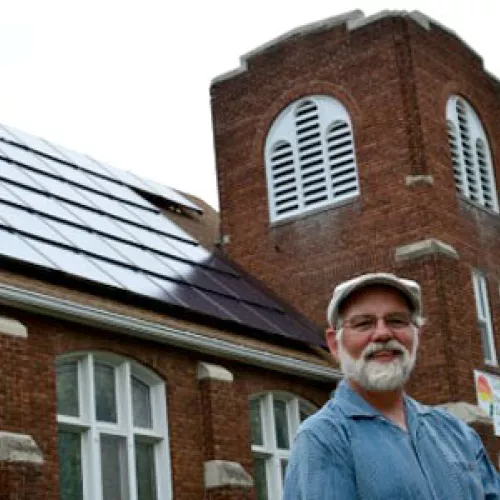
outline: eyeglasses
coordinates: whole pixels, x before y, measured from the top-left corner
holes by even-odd
[[[389,313],[381,317],[367,314],[354,316],[344,321],[343,324],[356,333],[370,333],[376,329],[379,319],[382,319],[387,328],[392,331],[401,331],[407,329],[413,322],[410,314],[406,313]]]

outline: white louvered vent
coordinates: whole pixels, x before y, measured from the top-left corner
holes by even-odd
[[[313,101],[307,100],[297,106],[295,117],[295,126],[297,138],[297,144],[300,168],[301,183],[304,205],[311,206],[328,199],[327,186],[321,132],[320,120],[317,106]]]
[[[484,141],[481,139],[476,139],[476,154],[477,162],[479,170],[479,181],[483,198],[483,202],[485,206],[492,209],[494,208],[492,190],[491,181],[489,173],[487,153]]]
[[[297,185],[297,178],[293,152],[290,143],[283,141],[277,143],[274,147],[270,155],[270,160],[271,180],[274,194],[274,198],[277,214],[281,215],[298,209],[299,203]]]
[[[448,101],[446,110],[448,137],[452,161],[456,190],[473,202],[481,205],[491,210],[498,212],[498,204],[496,186],[487,137],[477,114],[467,101],[458,96],[451,96]]]
[[[450,149],[452,161],[456,189],[458,192],[463,194],[463,178],[461,165],[460,150],[458,146],[458,143],[455,125],[451,121],[447,121],[448,138]]]
[[[311,96],[290,104],[278,115],[270,130],[266,141],[265,158],[271,222],[301,214],[316,208],[329,205],[357,195],[359,189],[353,137],[348,113],[340,102],[328,96]]]
[[[349,125],[345,122],[341,121],[337,121],[328,129],[326,138],[328,146],[328,161],[330,173],[331,187],[335,198],[345,197],[358,192],[358,186],[357,171],[355,161],[353,140]]]

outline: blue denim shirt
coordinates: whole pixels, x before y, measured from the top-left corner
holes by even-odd
[[[388,420],[364,400],[344,381],[339,384],[334,397],[321,409],[302,424],[294,442],[286,475],[284,500],[410,500],[493,500],[500,499],[500,477],[485,454],[482,443],[474,430],[444,410],[427,407],[406,396],[405,401],[408,432]]]

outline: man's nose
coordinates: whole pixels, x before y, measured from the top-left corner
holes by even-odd
[[[377,318],[375,328],[372,334],[372,340],[384,340],[393,337],[393,333],[391,329],[387,325],[384,318],[382,316],[381,318]]]

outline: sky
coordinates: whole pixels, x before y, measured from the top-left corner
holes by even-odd
[[[431,0],[388,2],[374,0],[359,0],[355,3],[339,0],[253,0],[249,2],[218,0],[175,1],[171,0],[0,0],[0,122],[96,158],[118,168],[131,171],[179,190],[191,193],[218,209],[218,203],[209,90],[212,79],[239,66],[240,56],[294,28],[360,8],[367,17],[383,10],[419,10],[454,31],[482,57],[487,70],[500,78],[499,34],[500,3],[495,0]]]

